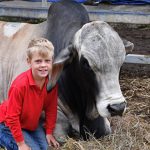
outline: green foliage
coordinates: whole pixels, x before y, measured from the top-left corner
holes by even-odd
[[[42,22],[46,20],[46,19],[41,18],[37,19],[33,18],[29,18],[15,17],[11,17],[7,16],[9,17],[4,16],[0,16],[0,21],[14,22],[24,22],[28,23],[37,24]]]

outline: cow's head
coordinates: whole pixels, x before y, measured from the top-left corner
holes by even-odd
[[[93,22],[85,24],[76,34],[75,34],[72,46],[76,49],[79,58],[79,62],[84,56],[84,58],[88,64],[87,67],[93,71],[95,75],[99,91],[96,98],[96,107],[99,114],[103,117],[105,117],[117,115],[121,115],[125,111],[126,103],[124,96],[122,94],[119,83],[119,75],[120,69],[125,59],[126,52],[125,50],[125,46],[123,42],[119,36],[107,23],[99,21],[95,21]],[[52,84],[48,84],[48,90],[52,87],[55,82],[58,77],[58,70],[62,70],[64,63],[64,62],[69,61],[73,58],[75,53],[71,50],[71,49],[70,45],[69,48],[64,49],[56,59],[54,65],[54,69],[53,73],[52,77],[56,76],[55,77],[51,83]],[[59,68],[60,69],[55,69],[55,68]],[[129,45],[127,48],[129,49]],[[133,47],[132,45],[131,50]],[[92,84],[91,87],[92,89]]]

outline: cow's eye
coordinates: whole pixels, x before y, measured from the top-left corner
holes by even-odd
[[[81,60],[80,60],[82,68],[87,70],[91,70],[91,68],[86,58],[83,57],[85,56],[81,56]]]

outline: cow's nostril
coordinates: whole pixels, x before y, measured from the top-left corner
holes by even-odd
[[[108,105],[107,109],[108,109],[111,115],[111,116],[115,116],[118,115],[122,116],[123,113],[126,106],[126,103],[125,102],[118,104]]]

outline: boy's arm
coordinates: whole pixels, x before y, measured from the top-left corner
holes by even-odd
[[[17,143],[18,142],[23,142],[24,140],[21,128],[20,121],[20,116],[22,108],[23,98],[21,94],[17,88],[15,87],[11,87],[9,91],[8,99],[8,103],[6,117],[6,124],[9,128],[13,136]]]
[[[57,116],[57,107],[58,91],[58,86],[57,84],[49,94],[48,92],[48,94],[45,105],[45,115],[46,119],[45,117],[46,121],[45,124],[46,134],[52,134],[53,131],[55,127]]]

